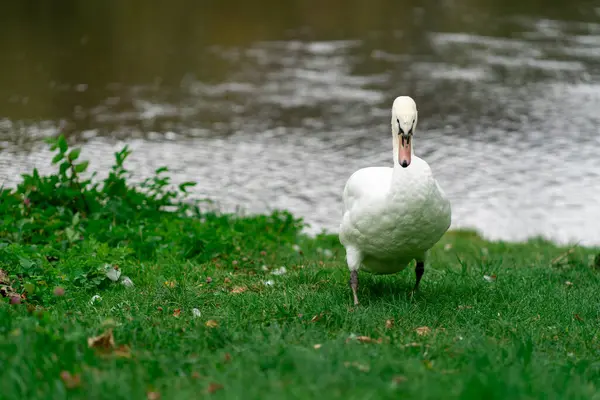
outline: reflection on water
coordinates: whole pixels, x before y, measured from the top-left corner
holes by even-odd
[[[600,208],[594,202],[599,192],[600,56],[600,9],[585,1],[571,1],[568,5],[525,1],[472,2],[453,0],[432,4],[411,1],[373,0],[367,3],[292,1],[282,4],[271,1],[214,3],[177,0],[158,6],[108,1],[93,5],[75,0],[51,8],[18,2],[0,20],[0,106],[0,181],[12,186],[34,166],[46,170],[51,157],[39,139],[57,133],[59,125],[73,140],[84,144],[82,154],[106,173],[114,151],[128,142],[134,150],[129,166],[142,178],[161,165],[170,165],[175,181],[198,180],[195,196],[212,198],[228,211],[240,207],[250,213],[285,207],[302,216],[317,229],[336,230],[341,211],[341,193],[346,179],[358,167],[391,164],[390,106],[395,96],[409,93],[418,103],[420,120],[415,139],[416,152],[428,161],[453,204],[453,227],[475,227],[489,237],[518,240],[539,234],[563,241],[578,240],[586,244],[600,244]]]

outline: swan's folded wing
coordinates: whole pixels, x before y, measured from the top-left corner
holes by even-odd
[[[389,189],[393,169],[386,167],[370,167],[358,170],[349,178],[345,186],[343,195],[344,213],[349,210],[352,210],[357,203],[367,201],[383,198]]]

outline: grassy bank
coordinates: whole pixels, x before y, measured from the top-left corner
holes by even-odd
[[[193,399],[201,397],[258,399],[305,398],[489,398],[600,399],[600,271],[593,261],[596,250],[578,247],[562,248],[539,239],[522,244],[488,242],[471,232],[450,232],[432,251],[419,294],[409,296],[415,278],[412,270],[384,278],[361,274],[360,307],[353,308],[343,250],[335,236],[306,237],[300,234],[302,222],[283,212],[248,218],[202,212],[198,205],[182,202],[187,184],[171,192],[166,170],[139,187],[128,186],[127,150],[118,153],[110,177],[96,184],[83,178],[88,167],[62,138],[55,141],[57,175],[42,177],[33,171],[17,189],[0,191],[0,398],[5,399],[85,398],[90,399]]]

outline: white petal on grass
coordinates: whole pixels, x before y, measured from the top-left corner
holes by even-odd
[[[268,280],[263,282],[265,284],[263,285],[270,286],[274,285],[274,281],[272,280]]]
[[[193,308],[192,311],[193,317],[196,318],[201,317],[201,313],[199,309],[195,308]]]
[[[123,276],[120,283],[124,286],[127,287],[133,287],[134,285],[133,281],[128,277],[127,276]]]
[[[300,246],[296,244],[295,244],[292,246],[293,248],[296,252],[300,252],[301,250]]]
[[[271,274],[276,275],[283,275],[287,273],[287,269],[283,266],[279,268],[272,271]]]
[[[328,249],[326,249],[323,251],[323,255],[328,258],[330,258],[334,255],[333,254],[332,250]]]
[[[102,297],[101,296],[96,294],[96,295],[93,296],[90,301],[90,305],[91,303],[92,305],[101,301],[102,299]]]
[[[493,276],[485,275],[483,277],[487,282],[491,282],[490,283],[495,281],[497,279]]]
[[[111,280],[114,282],[118,281],[119,278],[121,274],[121,271],[108,264],[105,264],[106,276]]]

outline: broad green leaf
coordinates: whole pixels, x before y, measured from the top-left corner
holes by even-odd
[[[64,153],[67,151],[68,147],[67,141],[66,140],[62,134],[58,139],[57,143],[61,152]]]
[[[63,153],[59,153],[55,155],[52,160],[52,164],[55,164],[62,160],[64,158],[64,154]]]
[[[76,174],[77,173],[80,173],[85,172],[89,164],[89,161],[84,161],[74,166]]]
[[[69,160],[74,161],[79,157],[81,150],[80,148],[72,149],[68,156]]]

